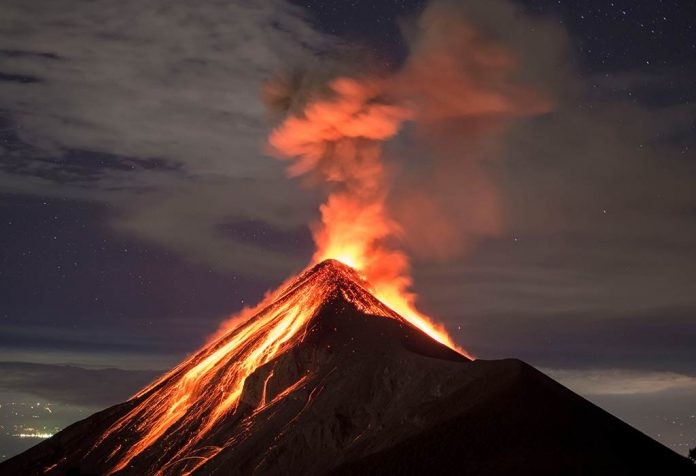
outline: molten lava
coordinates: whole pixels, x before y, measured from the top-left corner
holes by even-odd
[[[251,317],[212,341],[201,350],[132,398],[135,406],[103,434],[93,450],[101,446],[113,448],[110,454],[112,474],[126,469],[131,461],[154,445],[168,445],[173,441],[186,441],[154,469],[152,474],[170,474],[172,465],[187,461],[186,470],[176,469],[177,474],[188,474],[219,452],[222,448],[198,448],[197,444],[210,433],[222,418],[234,414],[240,401],[245,381],[255,370],[287,351],[305,338],[311,321],[323,306],[337,295],[363,313],[406,322],[399,314],[373,297],[369,290],[370,286],[351,268],[329,259],[305,272],[293,281],[268,296],[254,310]],[[266,386],[273,377],[272,373],[267,376],[257,411],[265,409],[304,384],[304,376],[269,400],[266,396]],[[135,436],[128,444],[114,442],[125,432]]]

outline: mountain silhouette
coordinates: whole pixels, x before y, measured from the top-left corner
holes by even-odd
[[[584,399],[520,360],[510,359],[492,361],[472,360],[429,337],[372,296],[369,286],[354,270],[332,259],[315,266],[290,283],[253,317],[219,336],[154,383],[128,400],[72,425],[47,440],[0,465],[0,474],[23,475],[178,475],[195,474],[246,475],[251,474],[274,475],[454,474],[483,476],[518,475],[696,475],[694,464]]]

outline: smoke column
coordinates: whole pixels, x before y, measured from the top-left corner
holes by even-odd
[[[510,80],[515,68],[515,61],[507,51],[471,26],[459,9],[443,3],[435,3],[426,9],[419,20],[410,56],[399,71],[386,75],[358,74],[334,78],[308,92],[301,108],[291,110],[269,137],[269,144],[278,157],[289,161],[289,176],[311,176],[312,182],[328,187],[328,196],[320,208],[321,220],[311,226],[316,248],[313,262],[333,257],[357,269],[373,286],[377,297],[436,339],[453,346],[445,331],[415,309],[415,296],[411,291],[410,262],[405,250],[406,245],[425,255],[445,255],[459,246],[457,225],[464,222],[492,235],[499,229],[500,213],[495,187],[476,158],[453,156],[458,150],[450,146],[468,138],[474,140],[500,128],[505,119],[544,112],[549,106],[535,94]],[[410,196],[401,194],[399,201],[390,201],[391,186],[384,162],[383,144],[398,134],[404,121],[413,121],[423,140],[431,142],[432,157],[422,157],[437,165],[430,178],[446,187],[452,172],[457,172],[454,179],[467,188],[468,202],[443,205],[426,194],[428,188],[415,183]],[[269,102],[279,103],[278,95],[291,94],[282,83],[267,88],[273,96]]]

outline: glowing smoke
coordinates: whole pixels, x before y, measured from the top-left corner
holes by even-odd
[[[528,89],[513,82],[516,61],[507,50],[468,23],[462,11],[445,3],[435,3],[426,9],[418,23],[411,53],[400,70],[384,75],[362,73],[339,77],[307,86],[299,76],[281,78],[266,88],[267,103],[289,109],[289,113],[269,137],[269,143],[279,157],[291,161],[288,169],[291,176],[309,176],[312,182],[328,188],[328,197],[320,207],[321,221],[313,225],[313,235],[317,248],[313,262],[334,258],[358,269],[373,286],[377,297],[440,341],[453,345],[447,334],[415,309],[415,296],[409,289],[412,283],[407,248],[425,255],[446,256],[468,244],[467,235],[474,229],[478,236],[496,234],[500,227],[501,213],[496,189],[486,169],[487,156],[480,153],[480,144],[499,130],[507,119],[541,113],[548,109],[548,104]],[[422,160],[437,165],[427,173],[428,181],[410,180],[407,194],[394,195],[384,155],[384,143],[398,134],[405,120],[415,123],[416,139],[429,144]],[[469,150],[461,149],[461,142],[468,143]]]

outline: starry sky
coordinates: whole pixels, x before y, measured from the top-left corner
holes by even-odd
[[[307,224],[315,219],[321,195],[286,177],[283,164],[268,157],[264,144],[274,121],[261,100],[260,85],[279,71],[299,67],[320,71],[337,58],[366,58],[386,70],[398,68],[409,54],[408,27],[427,5],[420,0],[348,1],[220,1],[6,0],[0,6],[0,298],[0,454],[6,457],[24,446],[10,438],[26,413],[5,411],[11,403],[48,402],[62,416],[48,425],[57,428],[128,395],[199,347],[225,317],[250,304],[309,262],[314,247]],[[503,230],[446,259],[414,255],[413,269],[419,307],[445,324],[457,342],[480,358],[518,357],[530,362],[603,407],[680,452],[696,445],[696,162],[696,4],[690,1],[432,0],[467,10],[472,22],[506,45],[519,61],[519,77],[554,100],[551,112],[513,122],[500,139],[495,180],[504,204]],[[428,150],[410,148],[406,130],[389,148],[407,174],[414,175]]]

